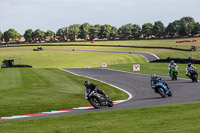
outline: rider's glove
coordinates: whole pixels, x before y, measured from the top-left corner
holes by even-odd
[[[185,75],[188,76],[188,74]]]

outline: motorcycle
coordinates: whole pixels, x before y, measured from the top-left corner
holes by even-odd
[[[89,94],[88,99],[88,100],[93,107],[97,109],[98,109],[102,106],[106,106],[111,107],[113,106],[113,101],[108,97],[104,96],[100,94],[95,91],[93,91]]]
[[[189,72],[190,73],[189,77],[192,81],[193,82],[197,82],[198,81],[198,77],[197,70],[196,69],[193,69],[189,70]]]
[[[156,93],[159,93],[163,98],[167,98],[165,97],[167,96],[171,97],[172,95],[172,93],[167,84],[167,83],[159,81],[156,85],[154,89]]]
[[[177,69],[174,65],[172,68],[171,66],[171,71],[170,76],[172,80],[177,80],[178,72],[178,67]]]

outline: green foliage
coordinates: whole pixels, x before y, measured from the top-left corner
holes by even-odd
[[[18,41],[21,37],[21,35],[14,29],[10,29],[7,31],[5,31],[3,36],[6,43],[7,42],[13,41],[13,42],[17,40],[18,38]]]
[[[3,38],[1,30],[0,33],[0,41],[2,41],[2,36]]]
[[[146,23],[142,25],[142,33],[145,39],[153,35],[153,24],[151,23]]]
[[[171,38],[173,38],[174,37],[176,33],[175,28],[173,23],[169,23],[169,24],[166,29],[166,31],[165,31],[167,35]]]
[[[157,21],[154,23],[153,30],[153,35],[154,35],[158,38],[159,38],[163,36],[164,36],[165,32],[165,28],[163,23],[161,21]]]
[[[200,26],[199,22],[198,22],[194,24],[194,27],[192,31],[191,32],[192,37],[193,36],[199,33],[197,32],[200,31]]]
[[[112,26],[107,24],[103,25],[101,27],[100,33],[100,37],[98,38],[105,39],[109,39],[112,29]]]
[[[132,28],[132,32],[134,39],[139,39],[141,35],[141,27],[139,25],[135,24],[134,24]]]
[[[79,34],[80,29],[79,31],[80,24],[72,24],[74,25],[70,25],[68,31],[69,37],[71,41],[75,41],[77,38]]]
[[[65,40],[65,34],[64,29],[61,28],[57,30],[59,31],[56,32],[56,35],[61,43],[62,42]]]
[[[44,41],[45,36],[45,32],[40,30],[41,29],[36,29],[34,33],[33,32],[33,37],[35,41],[39,41],[40,43],[43,39]]]
[[[31,29],[29,29],[25,31],[24,36],[26,42],[32,42],[33,36],[33,30]]]
[[[110,35],[110,39],[114,40],[117,36],[118,34],[117,27],[113,26],[112,25],[112,29]]]
[[[45,37],[47,38],[51,38],[48,40],[53,41],[54,41],[55,35],[55,33],[53,31],[49,30],[45,33]]]
[[[196,23],[192,17],[184,17],[180,19],[181,25],[180,33],[178,33],[182,36],[187,36],[191,35],[191,31],[194,29],[195,25],[195,23]]]
[[[93,26],[90,26],[89,32],[89,36],[90,40],[92,40],[98,37],[99,37],[99,36],[101,29],[101,25],[97,24]]]
[[[132,35],[132,25],[130,22],[129,24],[123,25],[119,28],[118,32],[120,36],[121,39],[131,39]]]
[[[79,37],[82,39],[89,40],[89,33],[91,25],[88,23],[83,23],[79,28],[80,31],[78,32],[80,32]]]

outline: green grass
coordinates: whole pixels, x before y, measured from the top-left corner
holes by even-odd
[[[150,74],[154,73],[158,75],[164,76],[168,76],[168,71],[169,73],[168,67],[169,63],[139,63],[141,68],[140,67],[141,71],[136,71],[133,73],[137,73]],[[133,72],[133,64],[128,63],[130,64],[125,64],[113,65],[109,65],[108,68],[113,69],[125,71],[129,72]],[[178,71],[178,77],[187,78],[185,75],[186,67],[188,65],[184,64],[177,64],[179,68]],[[200,69],[200,65],[198,64],[192,64],[198,69]],[[199,76],[200,75],[200,71],[198,71]]]
[[[0,91],[0,117],[24,114],[44,112],[54,110],[59,110],[77,107],[90,105],[88,101],[85,98],[84,93],[85,89],[83,85],[84,81],[89,79],[70,74],[66,72],[56,69],[0,69],[0,85],[1,83]],[[93,80],[89,80],[96,84],[110,96],[113,100],[117,100],[124,99],[128,98],[127,94],[124,93],[114,88],[102,83]]]
[[[19,57],[19,55],[22,59],[22,64],[26,64],[31,65],[35,68],[86,68],[84,67],[88,65],[91,67],[101,67],[101,66],[103,62],[107,62],[109,64],[121,64],[128,63],[141,62],[146,62],[145,58],[139,55],[120,54],[116,53],[106,53],[88,52],[68,51],[7,51],[7,53],[5,52],[1,52],[0,55],[0,62],[2,62],[6,57],[6,53],[8,57]]]
[[[0,121],[1,128],[1,132],[6,133],[14,132],[17,133],[25,132],[40,133],[82,133],[89,132],[87,133],[93,132],[102,133],[100,132],[107,133],[130,133],[134,132],[141,133],[186,133],[190,132],[195,133],[199,133],[200,129],[200,103],[187,103],[189,104],[184,104],[170,105],[150,107],[138,108],[119,110],[106,111],[87,113],[80,114],[66,115],[61,116],[40,118],[26,119],[13,120],[5,121]]]

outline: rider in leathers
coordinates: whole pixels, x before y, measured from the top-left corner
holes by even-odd
[[[192,62],[189,62],[186,68],[186,76],[190,77],[192,75],[189,75],[190,73],[189,74],[190,70],[195,69],[193,70],[197,70],[196,67],[192,66],[191,63]]]
[[[86,87],[85,94],[85,99],[88,99],[89,96],[92,91],[95,91],[100,94],[105,96],[106,97],[108,96],[103,92],[105,91],[100,90],[97,85],[94,84],[89,82],[90,81],[85,81],[84,86]]]
[[[171,76],[171,67],[176,66],[174,67],[178,69],[178,67],[174,61],[172,59],[172,62],[171,60],[168,68],[169,70],[169,76]]]

